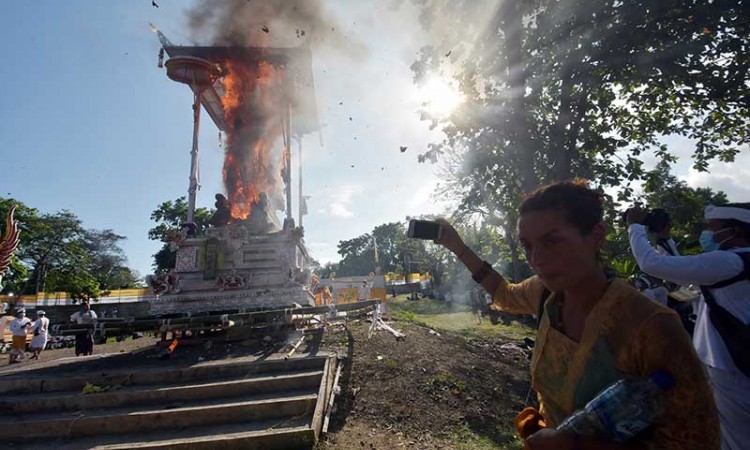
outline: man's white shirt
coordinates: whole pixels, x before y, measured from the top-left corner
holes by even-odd
[[[732,278],[744,270],[742,259],[735,253],[750,252],[750,247],[732,249],[727,251],[716,251],[692,255],[681,256],[661,255],[649,243],[644,225],[633,224],[629,226],[628,230],[631,249],[641,270],[650,275],[685,286],[692,284],[708,286]],[[708,316],[708,308],[705,301],[701,301],[699,306],[693,340],[698,355],[704,364],[724,371],[739,372],[732,360],[721,337]],[[723,288],[712,289],[716,302],[745,324],[750,323],[750,281],[743,280]]]

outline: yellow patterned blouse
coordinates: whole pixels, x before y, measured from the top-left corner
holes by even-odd
[[[532,383],[540,401],[540,410],[549,426],[555,426],[575,411],[581,408],[606,386],[623,377],[645,378],[661,368],[675,377],[676,385],[667,394],[665,413],[643,437],[640,442],[648,448],[658,449],[703,450],[718,449],[720,440],[719,422],[706,374],[676,313],[646,298],[622,280],[613,280],[604,295],[593,308],[586,320],[580,342],[575,342],[552,326],[559,311],[558,295],[553,294],[546,300],[531,364]],[[492,307],[509,313],[522,314],[537,314],[544,287],[539,277],[533,277],[517,284],[501,284],[495,293]]]

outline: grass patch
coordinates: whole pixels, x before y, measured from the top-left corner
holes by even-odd
[[[383,363],[388,369],[395,370],[399,370],[400,366],[399,362],[391,358],[384,358]]]
[[[394,314],[395,315],[401,320],[405,320],[413,322],[417,322],[419,320],[417,316],[414,312],[405,310],[401,310],[403,311],[395,311]]]
[[[433,389],[449,391],[459,394],[466,390],[466,384],[462,379],[448,372],[441,372],[427,380],[427,384]]]
[[[477,316],[472,313],[468,305],[460,304],[446,305],[444,302],[430,299],[408,300],[405,295],[387,299],[391,314],[398,319],[408,321],[434,329],[460,335],[467,338],[483,338],[502,337],[513,340],[521,340],[526,337],[534,338],[535,330],[516,322],[506,325],[502,324],[492,325],[487,317],[484,317],[481,324],[477,324]]]

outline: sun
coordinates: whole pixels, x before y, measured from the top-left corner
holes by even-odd
[[[424,109],[428,114],[436,118],[444,118],[449,116],[464,102],[464,98],[455,85],[443,79],[435,77],[430,79],[419,89]]]

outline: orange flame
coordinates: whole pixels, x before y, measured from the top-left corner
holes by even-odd
[[[255,66],[234,61],[227,61],[226,67],[229,73],[223,78],[224,95],[222,101],[227,126],[226,151],[223,173],[229,201],[232,219],[243,220],[249,218],[253,208],[259,201],[261,193],[266,193],[269,198],[274,198],[280,191],[279,177],[273,169],[272,151],[281,134],[280,116],[282,73],[280,69],[265,61],[259,61]]]

